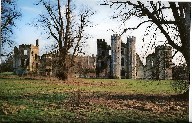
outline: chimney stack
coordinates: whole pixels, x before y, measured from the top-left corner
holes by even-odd
[[[39,39],[37,39],[36,41],[36,45],[38,48],[39,44]]]

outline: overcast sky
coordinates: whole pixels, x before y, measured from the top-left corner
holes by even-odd
[[[99,39],[105,39],[109,45],[111,43],[110,39],[112,34],[117,33],[121,33],[124,28],[127,27],[134,27],[138,25],[140,21],[138,18],[132,18],[129,20],[124,24],[121,22],[111,18],[114,14],[115,11],[116,13],[115,7],[111,8],[109,6],[105,6],[99,5],[104,2],[102,1],[104,0],[75,0],[76,9],[78,10],[82,7],[81,6],[85,5],[89,7],[94,11],[96,11],[96,14],[91,17],[90,20],[95,26],[86,30],[86,34],[87,33],[93,37],[87,40],[86,54],[88,55],[95,54],[96,56],[96,45],[97,47],[96,40]],[[40,13],[41,15],[44,10],[43,6],[38,6],[34,5],[39,0],[17,0],[18,7],[20,10],[22,14],[21,20],[17,20],[17,28],[15,28],[15,32],[14,39],[17,45],[17,46],[21,44],[35,44],[35,40],[39,38],[40,50],[40,54],[42,54],[46,52],[44,47],[50,44],[50,41],[46,39],[46,36],[41,34],[42,29],[38,29],[29,25],[29,23],[31,24],[38,16]],[[142,46],[147,45],[148,45],[147,39],[143,44],[142,40],[144,33],[145,29],[147,26],[147,24],[145,24],[141,26],[137,30],[131,31],[129,31],[121,36],[124,43],[126,43],[126,37],[129,36],[135,36],[136,38],[136,52],[140,55],[141,59],[145,62],[145,61],[142,57],[147,55],[148,54],[153,52],[153,50],[149,51],[145,53],[146,49],[142,49]],[[159,35],[158,37],[159,43],[157,44],[161,44],[166,40],[163,35]],[[178,62],[175,57],[173,61]]]

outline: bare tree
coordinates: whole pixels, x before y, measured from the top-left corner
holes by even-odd
[[[41,14],[39,19],[38,20],[37,27],[39,23],[41,25],[40,26],[44,28],[45,32],[48,34],[48,38],[53,38],[55,41],[55,45],[56,47],[59,51],[59,58],[57,64],[57,75],[60,79],[64,80],[67,79],[69,70],[73,65],[74,67],[74,59],[78,54],[82,52],[84,43],[85,43],[84,38],[86,38],[84,33],[85,29],[88,25],[90,23],[88,19],[88,18],[95,13],[92,12],[88,9],[84,11],[80,14],[76,20],[72,13],[72,9],[71,0],[67,0],[67,2],[66,6],[61,4],[60,0],[57,0],[57,3],[51,3],[50,1],[48,2],[45,0],[40,0],[38,4],[42,4],[45,8],[47,13],[45,14]]]
[[[10,54],[5,54],[5,52],[1,53],[2,48],[5,50],[5,45],[6,46],[9,45],[7,46],[12,46],[14,42],[10,37],[13,35],[13,27],[16,26],[15,21],[17,19],[20,17],[21,17],[21,13],[18,11],[17,6],[15,0],[1,0],[1,32],[0,49],[0,59],[1,61],[1,56],[7,56]],[[3,46],[4,46],[3,48],[2,46]]]
[[[172,46],[172,47],[178,51],[179,51],[183,54],[189,69],[190,67],[190,35],[191,7],[191,3],[189,2],[165,2],[157,1],[159,2],[150,1],[146,2],[136,1],[125,1],[127,2],[121,1],[113,1],[110,6],[112,7],[112,6],[116,5],[118,10],[119,8],[120,10],[119,14],[115,17],[123,17],[123,22],[127,21],[129,19],[133,16],[135,16],[143,19],[144,20],[135,27],[128,28],[124,29],[123,33],[125,33],[127,30],[139,28],[142,24],[146,23],[150,23],[151,25],[154,24],[156,25],[156,28],[160,30],[167,40],[167,43]],[[172,15],[167,15],[170,11]],[[103,4],[106,5],[108,4]]]
[[[167,44],[171,45],[174,49],[175,49],[177,53],[178,51],[182,53],[185,59],[187,65],[188,73],[188,77],[189,79],[190,69],[190,35],[191,13],[191,3],[189,2],[166,2],[156,1],[158,2],[152,1],[113,1],[109,4],[106,2],[102,5],[110,5],[110,7],[115,6],[117,10],[121,10],[117,12],[119,13],[113,17],[117,18],[121,17],[123,22],[124,23],[132,17],[137,17],[141,19],[141,22],[135,27],[127,28],[126,27],[122,33],[122,34],[131,29],[137,29],[142,25],[145,23],[149,23],[149,26],[146,28],[149,29],[150,27],[155,28],[156,32],[158,30],[164,35],[167,40]],[[148,31],[145,36],[149,34],[148,33],[152,30],[146,30]],[[154,35],[152,37],[154,41],[154,38],[155,33],[154,31]]]

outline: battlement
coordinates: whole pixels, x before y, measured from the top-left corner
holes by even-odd
[[[19,45],[19,49],[22,48],[31,48],[32,44],[21,44],[23,45]]]
[[[127,44],[129,44],[129,42],[136,42],[136,37],[132,36],[128,36],[127,39]]]
[[[105,39],[97,39],[97,42],[105,42]]]
[[[97,47],[98,49],[103,48],[101,49],[105,50],[103,49],[108,50],[110,49],[110,46],[106,44],[108,43],[104,40],[106,39],[97,39]]]
[[[118,34],[114,34],[112,35],[111,36],[111,40],[112,42],[117,40],[117,41],[121,39],[121,36]]]

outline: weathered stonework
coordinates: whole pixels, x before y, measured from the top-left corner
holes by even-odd
[[[128,66],[127,64],[128,78],[131,79],[136,79],[136,70],[137,72],[136,67],[136,55],[135,46],[136,38],[134,37],[128,37],[127,40],[127,60]]]
[[[36,46],[32,45],[33,44],[27,45],[25,44],[19,45],[19,48],[15,47],[14,49],[13,62],[13,68],[15,73],[18,74],[23,74],[29,72],[33,72],[38,73],[39,63],[39,51],[38,38],[36,41]]]
[[[173,65],[172,60],[172,47],[168,46],[161,45],[161,46],[156,47],[155,49],[155,53],[148,55],[146,59],[146,67],[145,74],[146,72],[145,78],[150,79],[172,79],[172,69]]]
[[[109,47],[110,47],[110,46],[107,46],[107,43],[102,40],[103,41],[99,40],[97,42],[97,64],[98,66],[96,67],[101,69],[102,67],[103,66],[107,64],[108,66],[107,68],[108,74],[104,74],[103,78],[109,77],[121,79],[119,78],[127,78],[131,79],[144,78],[143,65],[138,54],[136,54],[135,48],[135,44],[136,38],[132,36],[127,38],[127,43],[123,43],[120,36],[121,35],[115,34],[111,36],[111,38],[111,57],[109,54],[109,48],[107,49],[104,48]],[[101,42],[103,43],[105,47],[102,47],[100,46]],[[102,54],[101,52],[106,52]]]
[[[110,77],[111,73],[110,72],[110,61],[109,50],[111,49],[109,45],[108,46],[104,39],[97,39],[97,50],[96,65],[96,76],[99,77],[103,78]]]
[[[170,46],[166,46],[160,45],[162,46],[158,46],[155,50],[156,56],[156,63],[157,67],[156,70],[157,68],[156,77],[157,75],[156,79],[172,79],[172,69],[173,65],[172,60],[172,47]]]
[[[109,54],[109,49],[107,43],[103,40],[99,40],[98,38],[97,45],[97,67],[100,70],[104,70],[102,72],[108,68],[107,72],[101,77],[105,78],[110,76],[107,76],[110,74],[112,78],[116,78],[121,79],[121,78],[132,79],[172,79],[172,69],[173,65],[172,60],[172,47],[168,46],[164,46],[162,45],[155,48],[155,53],[149,54],[146,58],[146,65],[144,66],[139,56],[136,52],[135,50],[135,46],[136,38],[132,36],[131,38],[130,35],[127,39],[127,43],[123,43],[121,39],[120,35],[115,34],[111,36],[111,57]],[[101,69],[104,65],[106,69]],[[100,73],[102,71],[98,71],[98,76]],[[100,47],[102,43],[104,47]]]
[[[156,64],[155,53],[151,53],[153,54],[149,54],[146,58],[146,64],[145,69],[146,67],[145,72],[145,78],[148,79],[155,79],[156,77]]]
[[[39,71],[40,75],[44,75],[47,76],[45,75],[51,76],[53,73],[53,64],[51,63],[53,63],[52,59],[53,61],[53,56],[50,52],[49,54],[44,54],[41,56],[40,63],[40,67]]]
[[[77,56],[75,59],[75,66],[71,68],[71,73],[73,72],[75,76],[76,77],[91,78],[96,78],[96,72],[95,74],[96,64],[96,58],[93,54],[92,56]]]
[[[163,45],[156,47],[154,53],[150,54],[146,57],[146,65],[144,66],[138,55],[135,50],[135,46],[136,38],[132,36],[127,38],[127,43],[123,43],[120,35],[116,34],[111,36],[111,47],[106,43],[104,39],[97,39],[97,57],[91,56],[79,56],[75,57],[74,62],[75,60],[74,66],[70,69],[69,73],[70,73],[78,77],[98,77],[102,78],[135,79],[172,79],[172,72],[173,68],[172,57],[172,47]],[[13,62],[13,66],[15,74],[36,73],[41,75],[45,75],[52,76],[56,75],[58,70],[60,66],[58,61],[59,59],[59,52],[56,50],[52,52],[44,54],[39,58],[39,49],[38,40],[36,40],[36,46],[32,45],[33,44],[27,45],[25,44],[19,45],[19,48],[15,47],[14,49]],[[175,68],[174,71],[177,71],[181,69]],[[186,78],[184,74],[182,77]],[[71,55],[68,56],[71,57]],[[110,54],[111,51],[111,56]]]
[[[136,53],[136,74],[135,78],[138,79],[144,79],[145,78],[144,73],[144,66],[141,60],[140,59],[139,55]]]
[[[91,56],[76,56],[74,60],[75,61],[74,66],[70,68],[69,73],[69,77],[87,77],[92,76],[90,77],[95,77],[96,59],[97,58],[93,55]],[[59,68],[58,67],[60,66],[58,61],[59,59],[58,52],[56,49],[55,51],[48,53],[42,55],[40,61],[40,67],[39,71],[40,75],[56,76],[54,75],[56,75]],[[89,74],[90,72],[91,74],[91,75]],[[92,74],[93,73],[95,74]]]
[[[112,65],[112,76],[115,78],[119,78],[120,80],[121,76],[121,41],[122,43],[120,35],[115,34],[111,36],[111,59],[112,63],[111,61]]]

